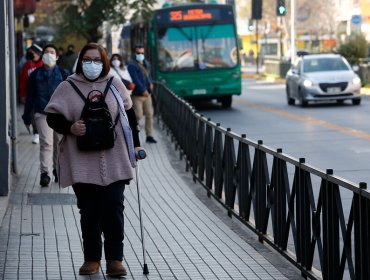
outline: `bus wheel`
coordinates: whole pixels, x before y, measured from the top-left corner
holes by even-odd
[[[232,103],[232,96],[230,95],[231,96],[226,96],[222,97],[219,99],[222,105],[222,107],[226,108],[230,108]]]

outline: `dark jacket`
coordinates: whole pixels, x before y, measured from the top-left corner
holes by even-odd
[[[135,61],[132,62],[128,64],[127,68],[132,79],[132,81],[135,85],[135,87],[131,94],[134,96],[142,96],[146,89],[149,93],[150,91],[150,85],[152,81],[150,72],[151,72],[150,66],[149,62],[145,60],[144,63],[145,68],[147,69],[148,75],[144,72],[140,65]]]
[[[29,78],[27,88],[27,94],[25,106],[24,113],[22,117],[26,125],[31,124],[31,113],[38,113],[45,114],[44,110],[50,99],[54,91],[61,82],[66,79],[69,74],[68,70],[62,70],[56,65],[52,70],[48,70],[44,67],[38,68],[32,72]]]

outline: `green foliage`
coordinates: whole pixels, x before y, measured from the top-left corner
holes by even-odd
[[[339,47],[338,52],[346,58],[351,65],[358,65],[359,63],[360,58],[364,58],[367,56],[367,52],[368,44],[363,34],[359,33],[356,34],[352,35],[351,35],[346,43],[343,44]]]
[[[100,29],[104,21],[106,21],[112,24],[120,24],[124,23],[128,20],[127,15],[133,12],[134,16],[142,15],[144,20],[149,17],[153,8],[151,7],[157,0],[136,0],[132,1],[128,0],[77,0],[75,5],[67,4],[61,6],[60,10],[63,14],[61,25],[61,31],[67,34],[69,33],[73,33],[83,37],[89,42],[97,42],[102,36]]]
[[[134,0],[130,5],[130,10],[134,12],[130,20],[131,21],[139,21],[141,20],[148,21],[151,17],[153,13],[153,5],[158,1],[156,0]]]

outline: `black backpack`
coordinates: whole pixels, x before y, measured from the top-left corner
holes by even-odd
[[[86,134],[82,136],[77,136],[77,145],[80,151],[91,151],[111,149],[114,145],[114,141],[116,137],[115,130],[115,126],[118,121],[119,115],[117,117],[115,121],[113,122],[109,109],[105,101],[105,98],[111,85],[113,77],[108,82],[103,93],[96,90],[89,92],[86,98],[74,83],[69,79],[67,80],[78,94],[85,102],[81,115],[81,120],[83,120],[86,126]],[[92,94],[96,93],[96,95]]]

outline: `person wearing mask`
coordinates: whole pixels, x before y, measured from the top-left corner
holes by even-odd
[[[157,143],[153,136],[153,109],[151,93],[153,89],[152,79],[151,78],[149,61],[145,60],[145,56],[144,47],[141,45],[136,45],[134,49],[134,61],[128,64],[128,71],[130,75],[135,86],[134,90],[132,92],[132,97],[133,105],[136,115],[138,123],[144,114],[145,116],[146,143]]]
[[[137,123],[130,96],[122,82],[109,74],[110,66],[108,55],[103,47],[95,43],[89,43],[83,47],[78,58],[76,72],[58,86],[46,108],[48,125],[63,136],[60,146],[59,159],[60,169],[60,183],[62,187],[72,186],[77,198],[77,205],[80,210],[81,217],[80,221],[83,243],[84,262],[79,270],[79,275],[91,275],[99,272],[103,245],[106,262],[106,274],[111,277],[123,277],[128,273],[122,263],[123,257],[124,222],[124,194],[125,186],[133,179],[133,169],[136,165],[140,144],[137,127]],[[92,101],[104,98],[112,118],[118,120],[114,128],[116,136],[112,147],[101,150],[92,150],[86,151],[77,145],[77,138],[86,134],[86,124],[81,119],[81,115],[85,102],[80,94]],[[110,89],[105,92],[106,87]]]
[[[127,69],[122,60],[122,59],[121,55],[117,54],[113,54],[111,57],[110,62],[111,67],[110,74],[121,80],[128,90],[130,95],[132,94],[132,90],[134,89],[135,85],[132,81],[131,77]]]
[[[43,66],[43,62],[41,58],[42,48],[36,44],[33,44],[27,49],[26,56],[27,61],[23,66],[20,73],[19,80],[19,94],[20,102],[24,104],[26,100],[28,80],[31,73],[37,68]],[[36,125],[32,116],[32,143],[37,145],[39,142],[39,136]]]
[[[70,44],[67,48],[67,52],[65,54],[63,58],[63,67],[69,71],[70,73],[74,73],[74,66],[77,60],[78,56],[78,55],[74,50],[74,45]]]
[[[53,163],[53,173],[55,177],[55,181],[58,181],[57,172],[57,153],[58,135],[47,125],[46,118],[46,113],[44,110],[54,91],[63,80],[67,78],[68,74],[67,70],[61,70],[56,64],[58,59],[56,46],[52,44],[47,44],[44,48],[41,55],[42,55],[43,66],[38,68],[31,73],[28,81],[27,92],[27,96],[23,115],[22,116],[24,123],[28,129],[31,123],[31,112],[34,112],[35,123],[40,136],[40,185],[44,187],[48,186],[51,180],[49,169]]]

